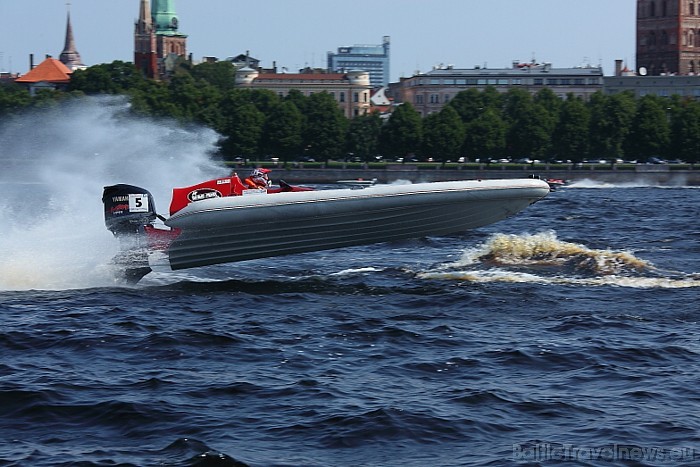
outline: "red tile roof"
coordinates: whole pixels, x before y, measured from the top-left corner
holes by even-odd
[[[58,60],[52,58],[48,58],[37,66],[15,81],[19,83],[36,83],[41,82],[62,83],[66,83],[70,82],[70,78],[71,70],[66,67],[63,63]]]

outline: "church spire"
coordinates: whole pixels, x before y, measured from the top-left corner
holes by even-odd
[[[156,78],[158,74],[157,57],[157,48],[156,37],[152,18],[150,0],[140,0],[140,6],[139,17],[135,25],[135,34],[134,65],[146,76],[150,78]]]
[[[59,60],[72,71],[85,67],[81,60],[80,54],[77,52],[74,39],[70,15],[70,10],[67,13],[67,23],[64,50],[61,52]]]
[[[140,8],[139,17],[137,22],[136,29],[137,34],[150,34],[153,30],[152,14],[151,13],[150,0],[141,0],[140,4]]]

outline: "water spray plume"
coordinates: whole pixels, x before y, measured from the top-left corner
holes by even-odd
[[[119,97],[78,99],[53,108],[22,115],[0,124],[0,163],[4,164],[0,177],[0,290],[47,289],[75,288],[114,285],[112,272],[107,265],[118,248],[110,233],[104,228],[101,198],[103,186],[119,183],[128,183],[142,186],[153,193],[158,210],[167,209],[172,187],[222,175],[226,169],[211,158],[219,135],[203,128],[183,128],[171,121],[158,121],[132,116],[126,99]]]

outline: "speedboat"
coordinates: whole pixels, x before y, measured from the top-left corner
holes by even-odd
[[[544,180],[549,184],[550,188],[551,191],[555,191],[558,188],[566,185],[567,184],[566,180],[562,179],[550,178],[548,178]]]
[[[135,283],[151,271],[148,258],[158,251],[172,270],[377,243],[456,233],[484,226],[512,216],[548,194],[551,188],[545,181],[533,178],[517,179],[453,181],[407,184],[378,184],[359,189],[346,188],[319,190],[289,185],[281,181],[279,188],[247,189],[236,174],[187,187],[174,189],[168,218],[157,214],[153,198],[147,190],[131,185],[121,184],[104,187],[103,200],[106,227],[121,241],[121,252],[114,261],[123,269],[126,280]]]

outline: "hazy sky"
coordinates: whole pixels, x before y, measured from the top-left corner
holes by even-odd
[[[492,68],[510,67],[513,60],[549,62],[555,67],[602,65],[606,76],[614,73],[614,59],[623,59],[634,68],[636,0],[256,0],[174,0],[180,23],[180,32],[188,35],[188,50],[197,61],[203,56],[230,57],[248,51],[266,67],[276,65],[294,71],[305,66],[326,67],[326,53],[344,45],[380,44],[384,35],[391,36],[391,80],[429,70],[436,65],[453,65],[457,68],[472,68],[477,65]],[[31,52],[38,64],[47,53],[57,58],[64,46],[67,0],[0,0],[0,71],[27,72]],[[70,10],[77,49],[86,65],[133,60],[134,21],[138,17],[139,0],[70,0]]]

